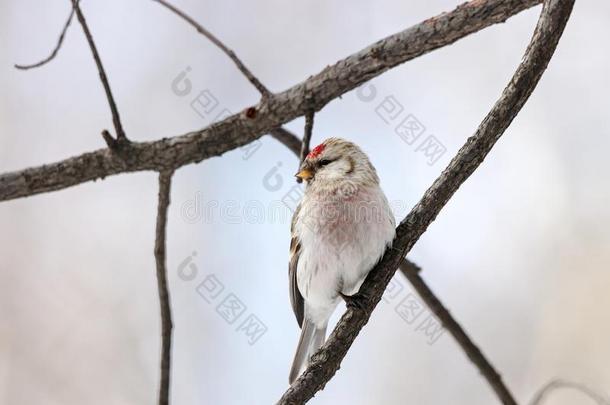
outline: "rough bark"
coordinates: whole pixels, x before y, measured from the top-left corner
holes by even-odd
[[[225,153],[248,143],[313,109],[317,111],[329,102],[369,80],[402,63],[449,44],[490,25],[505,21],[509,17],[540,2],[540,0],[478,0],[466,3],[447,13],[431,18],[403,31],[388,37],[326,68],[302,82],[280,93],[264,97],[259,104],[198,131],[150,142],[132,142],[114,152],[106,148],[54,163],[0,175],[0,201],[13,199],[62,189],[86,182],[121,173],[140,171],[173,169]]]

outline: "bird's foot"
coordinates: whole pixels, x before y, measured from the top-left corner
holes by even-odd
[[[347,308],[354,308],[359,309],[364,311],[366,304],[370,297],[367,295],[359,292],[352,295],[346,295],[342,293],[339,293],[344,300],[346,304]]]

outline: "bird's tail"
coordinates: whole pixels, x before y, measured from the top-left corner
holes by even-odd
[[[306,318],[305,318],[302,326],[301,333],[289,377],[289,383],[292,384],[293,382],[301,373],[305,369],[310,358],[324,343],[326,334],[326,324],[321,328],[316,328],[315,324]]]

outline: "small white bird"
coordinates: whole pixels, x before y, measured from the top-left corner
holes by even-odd
[[[296,176],[307,183],[303,199],[295,211],[292,220],[289,271],[290,295],[292,306],[301,330],[300,337],[289,378],[291,384],[305,368],[310,358],[324,343],[329,319],[342,297],[348,305],[358,305],[358,298],[356,294],[368,273],[380,259],[395,236],[395,222],[386,197],[380,187],[376,171],[363,151],[353,143],[339,138],[329,138],[315,148],[308,154]]]

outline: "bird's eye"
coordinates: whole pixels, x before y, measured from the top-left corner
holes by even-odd
[[[327,159],[322,159],[324,160],[320,160],[319,163],[320,166],[325,166],[333,162],[333,160]]]

